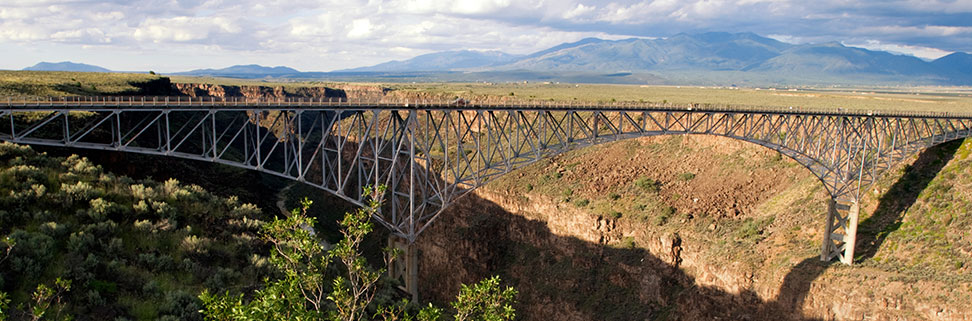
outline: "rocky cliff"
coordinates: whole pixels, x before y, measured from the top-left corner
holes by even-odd
[[[198,83],[173,83],[171,89],[174,94],[192,97],[206,97],[229,98],[235,97],[242,98],[271,100],[275,99],[292,98],[337,99],[347,99],[347,94],[344,90],[325,87],[294,87],[292,88],[280,86],[245,86],[222,85]]]

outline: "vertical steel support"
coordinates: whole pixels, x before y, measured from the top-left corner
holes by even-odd
[[[418,130],[417,113],[415,109],[411,109],[404,123],[401,140],[406,140],[409,145],[408,174],[408,224],[405,237],[389,235],[389,248],[396,249],[402,256],[391,262],[388,270],[389,276],[403,282],[403,290],[410,294],[413,302],[418,302],[418,256],[417,249],[414,243],[416,235],[416,224],[415,220],[417,199],[415,187],[417,166],[415,159],[416,130]],[[395,195],[398,186],[394,185],[389,188],[393,201],[397,199]],[[392,205],[393,210],[398,206]]]
[[[874,130],[873,119],[868,119],[863,122],[858,134],[860,147],[853,151],[846,133],[841,136],[848,148],[845,155],[847,170],[846,175],[842,174],[835,178],[835,191],[843,191],[831,196],[828,206],[828,211],[824,233],[821,256],[821,261],[828,261],[836,257],[843,263],[849,265],[853,265],[856,243],[856,235],[859,217],[861,192],[868,150],[872,142],[868,139]],[[855,162],[854,157],[860,157],[859,162]],[[852,180],[856,175],[856,181]]]
[[[840,259],[842,263],[849,265],[853,265],[854,261],[854,256],[856,244],[856,233],[858,224],[859,212],[860,208],[859,201],[853,201],[850,205],[846,219],[847,219],[845,227],[845,237],[844,252]]]
[[[834,244],[832,240],[832,235],[834,228],[834,222],[837,215],[836,210],[836,203],[834,199],[830,198],[827,203],[828,206],[826,219],[825,228],[822,234],[823,238],[821,246],[821,250],[820,261],[829,261],[832,257],[831,255],[834,251]]]
[[[855,200],[849,202],[835,201],[832,197],[828,203],[828,211],[821,250],[820,261],[829,261],[836,257],[843,263],[848,265],[852,265],[854,256],[856,240],[856,234],[860,209],[859,202]]]

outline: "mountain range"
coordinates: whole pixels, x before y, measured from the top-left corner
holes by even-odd
[[[358,79],[413,81],[487,81],[532,80],[578,82],[694,84],[763,83],[800,84],[909,84],[972,85],[972,54],[957,52],[929,62],[910,56],[846,46],[836,42],[816,44],[791,44],[749,33],[710,32],[695,34],[679,34],[671,37],[654,39],[636,38],[613,40],[589,38],[556,46],[527,55],[516,55],[495,51],[460,50],[431,53],[400,61],[390,61],[372,66],[326,72],[302,72],[286,67],[266,67],[255,65],[243,65],[220,69],[205,69],[176,73],[181,75],[247,78]]]
[[[744,72],[793,79],[805,78],[818,79],[885,79],[893,82],[895,77],[906,83],[910,81],[946,84],[972,84],[972,55],[959,52],[929,62],[915,57],[846,46],[836,42],[817,44],[790,44],[749,33],[712,33],[680,34],[667,38],[650,39],[636,38],[613,40],[590,38],[572,43],[567,43],[532,54],[519,56],[505,55],[503,60],[469,60],[469,65],[453,64],[444,65],[418,64],[432,57],[441,61],[449,61],[452,56],[472,56],[466,51],[443,52],[420,56],[408,60],[391,62],[369,67],[350,69],[344,71],[398,71],[410,66],[412,71],[507,71],[621,73],[654,73],[660,75],[697,73],[701,75],[713,72]]]
[[[41,62],[33,66],[24,68],[23,70],[34,71],[65,71],[88,72],[111,72],[111,70],[98,66],[80,63],[66,61],[64,62],[59,62],[55,63],[47,62]]]

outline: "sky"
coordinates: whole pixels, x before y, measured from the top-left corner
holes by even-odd
[[[972,52],[972,0],[795,0],[665,0],[643,1],[609,0],[395,0],[387,1],[267,0],[0,0],[0,69],[20,69],[41,62],[73,61],[97,65],[114,70],[171,72],[245,64],[292,67],[302,71],[327,71],[365,66],[445,50],[497,50],[515,54],[525,54],[588,37],[615,39],[638,37],[668,37],[676,34],[714,31],[754,33],[790,43],[818,43],[836,41],[846,45],[912,55],[931,60],[957,51]]]

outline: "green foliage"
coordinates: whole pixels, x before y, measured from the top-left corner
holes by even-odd
[[[365,207],[347,213],[341,223],[344,238],[328,253],[343,263],[347,270],[346,276],[338,276],[333,281],[333,291],[327,298],[335,303],[337,309],[330,315],[335,319],[351,321],[360,320],[365,317],[365,310],[374,298],[376,283],[384,272],[384,269],[372,270],[360,252],[359,248],[365,236],[373,230],[373,225],[369,219],[380,209],[379,197],[384,194],[385,187],[379,187],[375,190],[366,187],[363,194],[372,196]]]
[[[324,319],[352,321],[369,318],[366,311],[375,299],[377,284],[385,269],[374,269],[369,266],[360,251],[361,244],[374,227],[370,219],[380,207],[380,196],[384,194],[384,187],[365,189],[364,194],[372,196],[364,207],[346,213],[341,223],[342,239],[330,251],[326,251],[308,227],[314,225],[314,219],[307,217],[307,210],[312,203],[306,199],[302,202],[300,210],[294,210],[286,219],[276,219],[265,226],[263,235],[273,246],[270,262],[275,266],[281,276],[277,279],[265,278],[263,288],[255,291],[250,301],[244,300],[244,294],[213,294],[207,290],[199,296],[206,320],[315,320]],[[458,311],[455,320],[510,320],[516,315],[513,308],[515,292],[511,287],[500,291],[498,276],[471,287],[463,286],[463,290],[454,306]],[[421,308],[413,315],[406,299],[395,304],[374,307],[373,319],[412,321],[437,321],[442,315],[442,310],[431,305]],[[330,280],[327,271],[331,260],[339,261],[344,269]],[[391,253],[393,259],[400,253]]]
[[[500,278],[495,276],[484,280],[472,286],[462,285],[457,300],[450,305],[456,310],[455,321],[476,320],[490,321],[511,320],[515,318],[515,311],[513,307],[517,291],[511,287],[500,288]]]
[[[264,288],[257,291],[251,301],[244,303],[242,295],[234,296],[228,294],[216,295],[205,292],[200,296],[207,319],[216,320],[283,319],[306,320],[320,319],[326,316],[336,320],[361,320],[366,316],[365,310],[373,299],[376,292],[375,285],[384,271],[370,269],[359,249],[365,236],[374,229],[370,217],[381,207],[377,197],[384,193],[383,187],[375,190],[366,189],[365,194],[374,196],[366,207],[347,213],[341,223],[343,238],[331,251],[326,251],[311,230],[316,220],[305,215],[312,202],[306,199],[302,202],[300,210],[295,210],[286,219],[277,219],[266,225],[263,231],[264,237],[273,245],[270,260],[283,277],[275,280],[266,279]],[[326,274],[331,260],[337,260],[343,263],[346,274],[329,280]],[[334,303],[334,309],[329,310],[325,299]]]
[[[411,314],[408,308],[409,304],[409,300],[403,300],[395,304],[388,306],[379,306],[371,319],[389,321],[434,321],[440,319],[442,314],[442,309],[435,307],[430,303],[421,309],[414,315]]]
[[[573,204],[578,207],[584,207],[588,206],[590,202],[588,199],[584,198],[580,198],[573,201]]]
[[[654,180],[647,177],[642,176],[634,180],[634,185],[642,190],[646,192],[653,193],[657,193],[660,189],[660,183]]]
[[[693,179],[697,176],[693,173],[689,172],[686,172],[678,175],[678,179],[682,180],[683,181],[688,181]]]
[[[5,292],[0,291],[0,321],[6,321],[8,317],[7,313],[10,300],[7,293]]]
[[[619,219],[622,217],[622,213],[618,211],[611,210],[607,212],[607,217],[613,219]]]
[[[674,216],[676,211],[673,207],[665,205],[661,208],[658,213],[655,217],[655,222],[654,222],[656,226],[661,226],[666,224],[670,218]]]
[[[32,302],[29,311],[32,320],[48,319],[57,320],[61,320],[61,315],[64,309],[64,304],[62,303],[63,295],[67,292],[71,290],[72,281],[63,279],[59,277],[56,278],[53,286],[49,286],[45,284],[39,284],[31,296]],[[49,316],[48,312],[53,312],[53,317]],[[65,319],[72,319],[68,315]]]
[[[203,312],[208,320],[249,320],[253,319],[268,320],[311,320],[324,318],[328,283],[324,275],[331,260],[331,256],[326,254],[319,240],[312,234],[310,227],[314,225],[315,219],[307,216],[306,212],[312,203],[305,199],[300,210],[296,209],[285,219],[276,219],[265,225],[262,231],[263,237],[272,244],[272,248],[269,261],[283,277],[275,280],[265,279],[263,289],[255,291],[253,300],[244,303],[242,294],[234,296],[228,293],[213,295],[207,289],[199,297],[204,308]]]
[[[613,192],[608,195],[609,199],[610,199],[614,201],[619,200],[621,197],[621,195],[617,193],[613,193]]]
[[[741,226],[736,231],[736,236],[741,239],[756,242],[762,241],[765,228],[774,222],[775,217],[766,217],[758,219],[747,218],[743,221]]]
[[[135,181],[103,172],[102,168],[82,157],[56,158],[37,153],[28,147],[0,142],[0,234],[5,241],[0,242],[0,288],[11,302],[3,312],[14,317],[44,313],[45,319],[51,319],[58,315],[83,315],[95,319],[152,319],[189,320],[202,318],[197,304],[195,308],[185,298],[187,294],[193,301],[204,286],[217,286],[221,289],[254,287],[268,272],[257,264],[266,260],[266,244],[255,236],[263,224],[261,212],[253,206],[219,198],[196,186],[186,186],[173,179],[161,184],[149,180]],[[60,290],[54,276],[72,280],[71,291]],[[188,307],[179,312],[173,306]]]
[[[455,321],[474,320],[494,321],[507,320],[513,320],[516,316],[516,311],[513,307],[517,292],[512,287],[500,288],[500,280],[499,276],[493,276],[471,286],[463,284],[459,291],[459,295],[453,303],[452,301],[452,307],[456,310]]]

